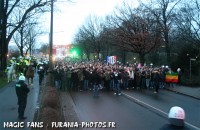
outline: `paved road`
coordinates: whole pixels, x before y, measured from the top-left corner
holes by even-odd
[[[131,129],[138,130],[155,130],[162,129],[160,130],[170,129],[174,129],[169,126],[168,120],[166,114],[158,111],[149,107],[143,105],[137,101],[131,100],[125,96],[125,94],[131,96],[131,97],[137,95],[137,97],[145,102],[149,103],[153,106],[157,107],[161,110],[167,113],[171,106],[178,105],[180,106],[180,104],[176,104],[180,101],[182,103],[186,102],[185,104],[186,108],[186,114],[189,110],[189,112],[193,113],[192,115],[187,117],[188,122],[192,123],[197,126],[196,128],[198,129],[200,123],[199,122],[199,102],[180,95],[172,94],[166,91],[167,92],[161,92],[156,95],[152,93],[141,94],[138,92],[137,94],[133,94],[133,92],[126,92],[121,96],[116,96],[111,93],[101,92],[99,98],[93,98],[92,93],[90,92],[75,92],[71,93],[71,95],[76,107],[80,121],[105,121],[107,122],[112,121],[116,123],[116,128],[114,129],[121,130],[133,130]],[[183,129],[193,130],[194,129],[191,125],[187,125]],[[188,107],[191,105],[195,105],[196,103],[196,107]],[[187,105],[187,101],[189,104]],[[196,114],[193,112],[197,112]],[[193,117],[191,117],[194,116],[194,120]]]
[[[3,123],[6,122],[19,122],[18,115],[18,111],[17,113],[18,108],[17,101],[17,97],[15,91],[15,86],[14,88],[15,82],[12,82],[10,83],[4,87],[5,88],[0,89],[0,124],[0,130],[5,129],[3,126]],[[35,111],[37,104],[39,91],[38,78],[37,73],[34,79],[34,89],[31,89],[28,95],[26,111],[25,109],[25,116],[28,118],[23,122],[29,122],[33,121]],[[15,130],[17,129],[5,128],[8,130]],[[26,126],[23,130],[29,130]]]
[[[186,114],[186,119],[184,120],[190,124],[188,125],[192,125],[198,127],[200,130],[200,101],[197,99],[183,95],[178,94],[163,90],[160,90],[159,93],[155,94],[151,91],[147,90],[148,91],[125,91],[123,92],[125,96],[129,97],[130,96],[133,101],[138,100],[147,104],[150,108],[153,107],[158,110],[167,115],[171,107],[176,106],[183,108]]]

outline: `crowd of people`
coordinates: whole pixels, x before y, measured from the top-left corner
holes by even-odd
[[[53,72],[55,83],[55,87],[58,89],[70,91],[81,91],[94,90],[94,95],[97,96],[100,89],[103,89],[107,91],[114,91],[116,95],[121,95],[121,89],[127,90],[134,89],[140,89],[138,90],[147,89],[153,89],[156,94],[160,88],[169,87],[173,87],[173,83],[166,82],[165,77],[166,79],[166,73],[172,72],[171,68],[167,66],[153,67],[152,65],[148,66],[143,66],[136,64],[128,64],[124,65],[119,63],[113,64],[102,62],[97,61],[97,62],[92,61],[82,62],[69,62],[59,61],[54,64]],[[17,76],[24,75],[28,82],[28,86],[33,87],[33,81],[34,73],[37,72],[39,76],[39,85],[41,85],[45,74],[47,74],[48,70],[48,60],[39,59],[39,60],[34,57],[20,57],[16,58],[12,58],[9,62],[9,66],[13,65],[13,62],[16,66],[15,68]],[[177,73],[181,72],[180,68],[178,68]],[[180,74],[179,77],[180,80]]]
[[[12,66],[14,65],[17,73],[19,73],[19,79],[15,86],[18,99],[18,118],[21,120],[27,119],[25,118],[24,113],[26,107],[27,101],[27,94],[29,93],[31,86],[33,89],[33,83],[34,73],[37,72],[39,77],[39,85],[41,85],[45,74],[52,73],[54,77],[55,85],[54,85],[58,90],[69,91],[86,91],[90,90],[93,91],[93,96],[98,98],[99,94],[99,90],[113,91],[115,95],[121,95],[121,89],[127,90],[136,89],[142,90],[145,89],[153,89],[156,94],[160,88],[173,86],[173,84],[169,82],[166,82],[165,77],[166,79],[166,73],[172,73],[172,70],[167,66],[157,67],[147,66],[143,66],[135,64],[129,64],[125,65],[119,64],[112,64],[101,62],[93,62],[89,61],[85,62],[56,62],[53,70],[48,70],[49,66],[48,62],[43,60],[37,60],[33,57],[34,58],[23,58],[21,57],[17,59],[16,58],[12,58],[9,65]],[[176,70],[180,73],[180,67]],[[28,84],[25,83],[26,79]]]
[[[19,56],[18,58],[14,57],[11,58],[8,62],[8,66],[6,70],[6,72],[8,76],[8,78],[13,76],[14,74],[15,79],[11,79],[8,81],[11,81],[17,79],[17,77],[21,76],[21,75],[25,76],[28,84],[29,87],[30,85],[30,88],[33,88],[33,79],[36,71],[37,74],[38,72],[39,78],[39,85],[41,85],[43,79],[45,74],[46,74],[49,66],[48,60],[42,59],[38,59],[35,57],[34,56],[26,57]],[[9,70],[13,69],[12,70],[12,71]]]
[[[124,65],[119,63],[111,64],[103,62],[98,61],[96,62],[92,61],[82,62],[69,62],[59,61],[54,64],[53,72],[54,78],[56,88],[65,91],[84,91],[93,90],[94,97],[99,96],[99,90],[113,91],[117,95],[121,95],[121,90],[128,90],[135,89],[137,90],[150,89],[154,90],[154,94],[158,92],[159,88],[169,87],[173,87],[173,83],[169,82],[166,82],[166,73],[170,73],[173,71],[168,66],[154,67],[152,65],[148,66],[142,66],[139,64],[128,64]],[[34,57],[24,58],[26,57],[20,57],[18,58],[12,58],[8,65],[13,65],[13,62],[16,66],[15,69],[18,76],[23,75],[25,76],[28,82],[28,86],[33,87],[33,83],[34,73],[37,72],[39,76],[39,84],[41,86],[44,75],[48,73],[48,61],[42,59],[38,60]],[[176,73],[180,73],[180,68],[178,68]]]
[[[53,73],[54,74],[55,82],[55,87],[58,89],[72,91],[82,91],[93,90],[94,94],[94,96],[98,96],[99,90],[103,89],[107,91],[114,91],[116,95],[121,95],[121,89],[129,90],[132,89],[140,89],[138,90],[147,89],[153,89],[155,94],[156,93],[158,92],[159,88],[168,87],[173,87],[173,83],[167,82],[165,80],[166,73],[170,72],[171,74],[172,70],[167,66],[158,67],[146,66],[140,66],[136,64],[130,64],[126,65],[118,64],[111,64],[100,62],[57,62],[55,65]]]

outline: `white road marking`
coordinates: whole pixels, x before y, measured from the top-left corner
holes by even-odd
[[[132,99],[137,102],[151,108],[157,111],[158,111],[163,114],[167,116],[168,116],[168,113],[165,112],[155,107],[140,100],[129,95],[122,92],[122,94],[131,99]],[[197,130],[200,130],[200,128],[185,121],[185,125],[186,124],[191,127]]]

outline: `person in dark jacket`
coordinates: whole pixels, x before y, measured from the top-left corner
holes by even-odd
[[[18,118],[22,120],[27,118],[25,117],[24,116],[24,112],[26,107],[27,101],[27,95],[29,92],[30,91],[25,82],[25,78],[24,76],[20,76],[19,79],[19,80],[16,84],[15,86],[16,90],[16,92],[18,100],[18,107],[19,105],[18,110]]]
[[[54,74],[55,86],[58,90],[61,89],[62,84],[62,80],[63,74],[61,69],[60,68],[56,68],[54,71]]]
[[[80,80],[78,78],[78,71],[79,70],[75,69],[74,70],[73,69],[71,74],[72,88],[73,91],[78,91],[78,82],[76,81]]]
[[[83,71],[84,79],[84,90],[88,90],[89,86],[89,79],[90,73],[88,69],[86,68],[85,67]]]
[[[121,95],[120,85],[122,81],[121,71],[120,73],[118,70],[115,70],[113,75],[114,79],[115,89],[115,93],[113,94],[117,95]]]
[[[154,93],[157,93],[159,88],[160,81],[161,77],[160,79],[160,75],[157,69],[155,72],[154,70],[154,76],[153,77],[155,90]]]
[[[44,72],[45,72],[43,67],[41,65],[38,70],[39,80],[39,85],[42,85],[42,81],[44,77]]]
[[[28,81],[28,87],[29,85],[32,89],[33,87],[33,83],[34,73],[35,71],[32,65],[29,65],[27,70],[26,73],[26,77]],[[30,80],[31,78],[31,82]]]
[[[99,87],[101,83],[101,78],[99,73],[98,70],[94,70],[92,74],[93,90],[93,95],[94,97],[98,97],[99,95]]]

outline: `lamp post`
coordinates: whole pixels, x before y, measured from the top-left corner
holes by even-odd
[[[190,58],[190,82],[191,80],[191,71],[192,61],[196,61],[196,59],[192,58]]]
[[[49,59],[50,62],[49,67],[51,71],[53,68],[53,0],[51,0],[51,14],[50,27],[50,44],[49,42],[50,46],[49,44],[50,48]]]
[[[134,59],[134,64],[136,60],[136,57],[132,58]]]

